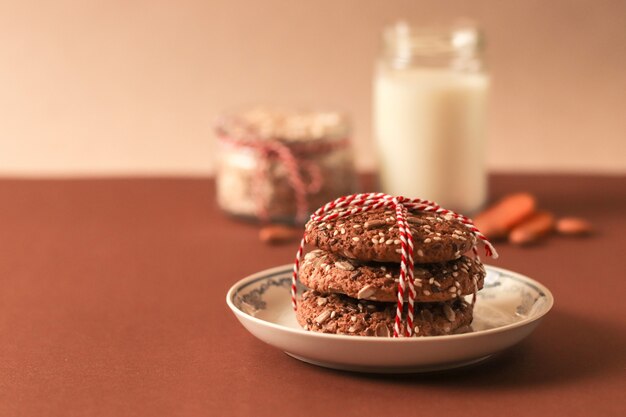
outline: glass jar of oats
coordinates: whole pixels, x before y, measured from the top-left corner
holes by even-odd
[[[218,147],[216,178],[218,203],[223,210],[235,216],[271,222],[303,223],[314,210],[331,200],[355,191],[356,178],[349,138],[350,128],[346,116],[336,112],[301,111],[273,108],[256,108],[222,116],[215,125]]]

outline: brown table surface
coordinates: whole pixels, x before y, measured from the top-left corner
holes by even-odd
[[[267,247],[257,242],[257,227],[225,218],[216,207],[211,179],[26,180],[0,180],[0,416],[186,416],[369,415],[378,412],[412,415],[597,416],[626,414],[624,294],[626,290],[626,177],[497,175],[492,178],[492,194],[494,198],[508,191],[529,190],[537,194],[542,206],[562,215],[579,215],[591,220],[599,232],[588,239],[554,237],[541,245],[525,249],[499,244],[501,259],[491,263],[527,274],[548,286],[557,300],[554,309],[526,341],[482,365],[437,374],[392,376],[366,375],[330,370],[302,363],[255,339],[236,320],[225,304],[225,293],[232,283],[248,274],[291,261],[296,246]]]

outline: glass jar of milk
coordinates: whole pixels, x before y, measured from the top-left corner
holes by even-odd
[[[490,83],[482,61],[483,38],[478,29],[470,25],[458,25],[446,28],[421,28],[399,23],[384,30],[384,47],[376,69],[374,93],[374,132],[379,158],[381,188],[385,193],[434,201],[447,208],[463,213],[476,212],[485,202],[487,191],[485,159],[485,130],[487,97]]]

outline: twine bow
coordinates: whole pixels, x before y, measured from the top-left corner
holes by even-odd
[[[268,182],[268,178],[271,160],[276,159],[285,167],[287,174],[287,180],[294,193],[296,209],[296,221],[304,222],[309,212],[308,195],[319,192],[324,181],[319,165],[312,161],[303,158],[303,156],[318,153],[324,153],[347,145],[347,139],[321,143],[307,143],[288,145],[278,140],[269,140],[254,138],[233,138],[218,128],[217,133],[218,139],[230,145],[254,149],[259,157],[256,174],[254,178],[257,215],[264,220],[269,220],[268,203],[263,193],[263,184]],[[308,182],[304,180],[308,177]]]

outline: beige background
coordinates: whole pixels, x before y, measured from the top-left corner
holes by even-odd
[[[371,76],[381,28],[399,18],[425,23],[443,21],[462,16],[479,20],[489,36],[489,61],[495,84],[491,104],[489,166],[495,170],[587,171],[626,173],[626,1],[380,1],[348,0],[284,1],[176,1],[135,0],[70,1],[0,0],[0,175],[205,174],[212,169],[211,121],[221,109],[259,102],[330,106],[348,110],[353,115],[360,167],[371,168],[375,160],[370,150],[370,112]]]

